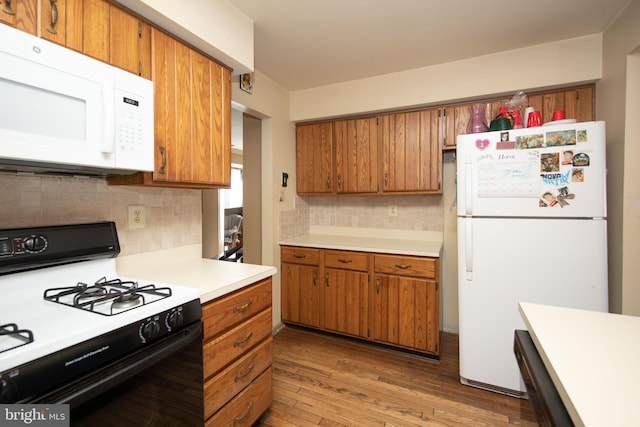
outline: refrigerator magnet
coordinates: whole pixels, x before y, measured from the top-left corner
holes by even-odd
[[[484,150],[489,147],[490,143],[491,142],[487,139],[477,139],[475,142],[476,147],[480,150]]]
[[[580,143],[588,142],[588,134],[587,130],[578,130],[577,133],[577,142]]]
[[[571,177],[571,181],[574,182],[584,182],[584,169],[582,168],[574,168],[572,171]]]
[[[497,142],[496,147],[497,150],[515,149],[516,145],[515,141],[499,141],[501,142]]]
[[[516,145],[518,149],[536,149],[545,147],[544,142],[544,134],[535,134],[533,135],[525,135],[516,137]]]
[[[590,165],[590,158],[588,154],[584,153],[577,153],[573,158],[573,166],[586,167]]]

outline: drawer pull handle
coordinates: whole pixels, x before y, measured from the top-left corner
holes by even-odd
[[[234,342],[233,345],[234,348],[244,344],[249,341],[253,334],[253,332],[249,332],[249,333],[245,338]]]
[[[410,263],[409,265],[405,264],[395,264],[395,265],[397,268],[405,270],[411,268],[411,267]]]
[[[14,15],[16,14],[14,10],[13,11],[12,6],[11,4],[12,0],[6,0],[5,3],[6,3],[4,9],[3,7],[3,12],[10,15]]]
[[[252,371],[254,368],[254,364],[252,363],[248,368],[246,372],[242,374],[237,374],[235,377],[234,382],[237,382],[248,376]]]
[[[293,254],[294,257],[298,259],[302,259],[306,258],[306,255],[302,254]]]
[[[253,402],[251,401],[249,401],[246,412],[242,415],[234,418],[233,423],[234,426],[243,421],[249,414],[252,408],[253,404]]]
[[[338,259],[338,261],[344,264],[350,263],[353,261],[350,259]]]
[[[248,302],[240,306],[237,306],[233,308],[233,313],[237,313],[241,311],[243,311],[250,307],[253,303],[253,299],[250,299]]]
[[[158,172],[160,174],[165,174],[165,169],[167,160],[166,157],[166,151],[164,146],[160,146],[159,149],[161,156],[161,165]]]
[[[56,5],[57,0],[50,0],[51,10],[51,19],[50,24],[47,28],[47,31],[53,34],[57,34],[56,27],[56,26],[58,19],[58,14],[57,3]]]

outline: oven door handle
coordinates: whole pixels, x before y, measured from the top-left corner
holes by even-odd
[[[37,399],[43,402],[54,404],[69,404],[72,409],[100,395],[110,389],[146,370],[155,364],[174,354],[188,345],[198,338],[202,338],[202,322],[200,321],[189,326],[163,339],[153,343],[98,370],[56,390],[52,393]]]

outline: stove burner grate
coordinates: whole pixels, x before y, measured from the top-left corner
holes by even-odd
[[[9,323],[11,324],[0,325],[0,337],[5,336],[17,339],[21,343],[13,345],[8,348],[0,348],[0,353],[9,350],[31,343],[34,341],[33,335],[32,331],[25,329],[18,329],[17,324],[13,323]]]
[[[158,287],[153,284],[139,286],[137,282],[118,279],[107,280],[105,276],[90,285],[80,282],[76,286],[46,289],[43,296],[47,300],[108,316],[121,313],[172,295],[171,289],[167,287]],[[108,304],[108,310],[103,309]],[[150,298],[149,302],[145,296]]]

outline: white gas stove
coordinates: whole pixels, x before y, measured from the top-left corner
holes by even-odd
[[[148,282],[117,276],[114,259],[120,251],[114,222],[99,223],[25,229],[0,230],[0,308],[0,403],[15,403],[42,400],[41,395],[55,392],[73,379],[148,347],[161,347],[163,340],[175,339],[188,325],[200,324],[202,315],[197,289]]]

